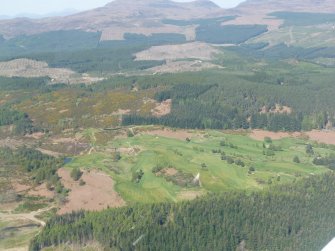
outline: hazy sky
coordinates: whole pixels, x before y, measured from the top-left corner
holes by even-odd
[[[107,3],[113,0],[50,0],[52,1],[44,0],[0,0],[2,2],[0,10],[0,15],[12,16],[24,13],[43,14],[55,12],[59,12],[67,9],[86,10],[105,5]],[[212,1],[223,7],[233,7],[244,0],[214,0]],[[181,2],[186,2],[190,0],[177,0]]]

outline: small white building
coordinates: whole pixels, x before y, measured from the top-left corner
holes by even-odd
[[[322,251],[335,251],[335,238],[328,244],[326,244],[328,245],[321,250]]]

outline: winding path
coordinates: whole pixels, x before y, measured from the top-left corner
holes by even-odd
[[[8,220],[12,219],[13,220],[24,219],[29,220],[38,224],[43,227],[47,224],[43,221],[35,217],[38,215],[44,212],[51,210],[54,207],[47,207],[49,208],[39,209],[39,210],[28,213],[24,213],[18,214],[10,212],[6,213],[0,212],[0,220],[2,219],[7,221]]]

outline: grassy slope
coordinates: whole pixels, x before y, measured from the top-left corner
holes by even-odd
[[[333,46],[335,45],[334,32],[331,25],[327,24],[328,25],[316,26],[296,26],[284,27],[280,29],[265,33],[259,36],[248,41],[250,43],[254,43],[267,42],[271,45],[285,43],[289,45],[302,47],[306,48],[313,47],[322,47]]]
[[[270,157],[264,156],[262,142],[256,141],[245,135],[223,133],[216,131],[207,131],[203,134],[194,134],[192,141],[188,143],[184,140],[152,136],[143,134],[131,138],[114,140],[103,147],[95,153],[75,158],[73,162],[67,165],[68,168],[78,167],[87,169],[98,168],[111,175],[116,182],[116,189],[127,202],[144,202],[177,201],[181,199],[180,193],[186,191],[197,192],[216,192],[226,190],[241,189],[256,190],[268,185],[269,179],[274,183],[291,182],[300,177],[326,172],[325,168],[317,167],[311,164],[312,158],[306,155],[305,148],[307,142],[301,139],[290,138],[274,141],[275,146],[281,146],[284,151],[276,152],[276,156]],[[158,164],[169,165],[180,171],[195,175],[200,172],[202,188],[182,188],[167,181],[162,177],[156,177],[152,172],[152,168]],[[227,155],[236,159],[240,159],[247,165],[243,168],[220,159],[220,154],[213,154],[211,149],[223,149]],[[113,148],[142,149],[138,154],[132,154],[122,153],[122,159],[118,162],[113,162],[111,153]],[[136,184],[131,181],[132,173],[141,168],[145,173],[140,183]],[[223,139],[239,148],[220,147],[220,142]],[[315,148],[316,153],[327,154],[330,150]],[[255,174],[249,174],[248,170],[251,165],[256,168]],[[297,164],[292,161],[295,155],[299,156],[301,163]],[[203,162],[208,166],[208,170],[204,170],[200,167]],[[280,182],[276,179],[280,175]]]

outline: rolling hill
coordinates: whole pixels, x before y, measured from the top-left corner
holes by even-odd
[[[0,21],[0,237],[0,249],[28,248],[30,241],[30,250],[72,250],[70,246],[79,250],[270,250],[318,250],[335,235],[333,211],[335,156],[335,70],[334,7],[332,1],[292,0],[248,0],[233,9],[223,9],[208,0],[179,3],[169,0],[116,0],[102,7],[68,16],[37,19],[20,18]]]

